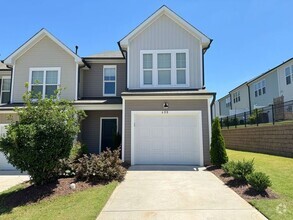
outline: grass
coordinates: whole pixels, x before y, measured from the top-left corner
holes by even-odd
[[[289,220],[293,219],[293,159],[283,157],[257,153],[239,151],[231,150],[227,150],[228,155],[230,160],[241,160],[243,159],[250,160],[254,158],[255,170],[264,172],[269,175],[272,181],[272,190],[279,195],[278,199],[267,200],[265,199],[257,200],[253,200],[249,202],[254,206],[266,216],[270,219],[276,219]]]
[[[106,185],[93,187],[70,195],[56,197],[51,199],[45,200],[32,204],[22,206],[14,208],[11,210],[5,210],[4,204],[1,204],[0,208],[0,212],[3,213],[0,217],[0,219],[11,219],[34,220],[40,219],[44,220],[55,219],[61,220],[70,219],[96,219],[96,218],[108,200],[110,196],[116,187],[118,183],[117,182],[113,182]],[[6,194],[13,193],[20,190],[25,186],[19,185],[0,194],[2,197]]]

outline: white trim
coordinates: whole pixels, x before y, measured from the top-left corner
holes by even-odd
[[[177,87],[184,88],[189,87],[190,83],[190,76],[189,69],[190,71],[189,60],[189,49],[169,49],[167,50],[140,50],[140,87],[146,89],[169,88],[179,88]],[[159,85],[158,80],[158,72],[159,70],[157,66],[157,55],[161,53],[167,53],[171,54],[171,69],[170,67],[171,75],[171,84],[165,85]],[[186,55],[186,69],[185,67],[186,75],[186,84],[177,84],[177,69],[183,69],[181,68],[177,68],[176,65],[176,54],[178,53],[185,53]],[[144,77],[143,72],[144,72],[143,65],[143,55],[146,54],[152,54],[152,58],[153,62],[152,65],[152,69],[146,69],[152,71],[152,84],[150,85],[145,85],[143,81]]]
[[[0,96],[0,104],[5,104],[7,103],[2,103],[2,96],[3,90],[4,80],[2,79],[10,79],[11,81],[11,76],[1,76],[0,79],[1,77],[1,81]],[[8,91],[10,94],[11,91],[11,87],[9,90],[3,91],[7,93]],[[11,86],[11,82],[10,85],[8,86]]]
[[[13,103],[13,94],[14,84],[15,70],[15,64],[13,64],[12,74],[12,78],[11,81],[12,79],[11,86],[11,90],[10,99],[10,103]]]
[[[78,100],[78,85],[79,87],[78,78],[79,66],[77,62],[76,65],[76,79],[75,77],[76,81],[75,87],[76,85],[75,92],[75,100]]]
[[[122,110],[122,105],[120,104],[96,104],[98,105],[90,104],[81,104],[83,105],[79,104],[81,105],[74,105],[75,108],[79,110]]]
[[[131,111],[131,165],[135,165],[135,152],[134,147],[135,149],[134,142],[134,136],[135,136],[134,132],[135,122],[134,120],[136,115],[161,115],[162,113],[162,111]],[[171,115],[180,115],[184,114],[185,116],[187,115],[196,116],[198,115],[200,119],[199,128],[199,142],[201,143],[200,150],[200,164],[198,165],[202,166],[204,165],[203,154],[203,141],[202,122],[202,111],[169,111],[168,114]]]
[[[103,96],[112,97],[112,96],[116,96],[117,90],[117,65],[103,65]],[[111,94],[105,94],[105,70],[107,68],[114,68],[115,70],[115,93]],[[114,81],[110,81],[108,82],[113,82]],[[106,81],[107,82],[109,81]]]
[[[200,96],[195,94],[193,95],[179,96],[181,95],[171,95],[173,96],[163,95],[163,94],[159,96],[155,96],[149,95],[151,96],[138,96],[140,95],[134,96],[122,96],[122,99],[125,100],[167,100],[165,99],[172,100],[197,100],[208,99],[212,97],[212,95],[200,95]]]
[[[4,61],[5,64],[11,64],[13,61],[14,63],[13,59],[15,60],[21,56],[27,51],[31,48],[38,42],[46,36],[47,36],[64,50],[75,59],[75,63],[76,62],[82,63],[82,59],[67,47],[55,37],[45,29],[43,29],[40,31],[19,48],[10,55]]]
[[[46,83],[46,72],[49,71],[57,71],[58,75],[57,81],[57,85],[57,89],[60,88],[60,83],[61,71],[61,67],[33,67],[29,68],[29,84],[28,91],[32,91],[31,90],[32,83],[31,85],[32,73],[34,71],[43,71],[44,73],[43,78],[43,82],[42,87],[43,85],[43,91],[42,98],[45,98],[46,93],[45,95]],[[56,85],[56,84],[51,84],[54,85]],[[40,83],[39,85],[41,85]]]
[[[208,98],[207,102],[208,116],[208,121],[209,135],[209,148],[211,144],[211,137],[212,139],[211,134],[211,127],[212,121],[211,116],[210,101]]]
[[[129,41],[134,38],[145,29],[150,25],[163,14],[167,16],[191,34],[198,39],[203,43],[208,45],[210,43],[210,39],[199,31],[172,11],[168,8],[165,6],[163,6],[141,24],[135,29],[126,36],[120,41],[120,45],[126,47],[124,46],[128,45]]]
[[[118,63],[116,64],[126,63],[126,60],[121,58],[119,59],[104,59],[100,58],[96,59],[90,59],[84,58],[85,61],[90,64],[93,63],[111,64],[115,64]]]
[[[129,66],[130,66],[129,59],[130,58],[129,53],[130,49],[129,51],[129,45],[127,48],[127,74],[126,72],[127,76],[127,88],[129,89],[130,82],[129,75],[130,75],[129,72],[130,71]]]
[[[118,126],[118,117],[100,117],[100,130],[99,134],[100,132],[99,137],[99,153],[101,153],[101,149],[102,137],[102,120],[112,119],[116,119],[116,133],[119,131]]]
[[[121,140],[122,149],[121,147],[122,160],[124,163],[125,157],[125,151],[124,153],[125,149],[125,101],[126,100],[122,99],[122,142]]]

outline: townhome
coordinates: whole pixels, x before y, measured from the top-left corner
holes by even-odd
[[[231,108],[232,106],[230,94],[227,95],[221,98],[216,102],[219,104],[217,104],[219,107],[218,116],[222,117],[227,116],[231,115],[230,114]]]
[[[18,105],[23,105],[21,96],[26,90],[24,83],[29,82],[29,90],[40,93],[45,97],[51,95],[55,89],[60,87],[65,88],[61,97],[72,101],[77,108],[85,111],[87,118],[82,122],[81,127],[80,141],[86,144],[90,153],[100,153],[107,147],[113,147],[113,136],[119,133],[122,137],[122,160],[132,164],[190,164],[205,165],[210,163],[209,153],[212,107],[215,100],[215,93],[206,91],[204,80],[204,55],[210,46],[212,40],[164,5],[118,42],[119,51],[104,52],[84,57],[78,55],[77,50],[73,52],[54,36],[45,29],[41,30],[18,49],[6,58],[3,62],[12,70],[10,102],[1,107],[1,124],[8,123],[3,118],[9,114],[13,114],[13,106]]]
[[[233,114],[243,113],[244,112],[249,111],[250,108],[249,103],[249,89],[247,85],[247,82],[246,82],[242,84],[229,92],[231,100],[231,105],[232,107],[230,111],[230,115]]]

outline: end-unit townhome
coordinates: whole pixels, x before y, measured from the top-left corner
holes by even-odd
[[[205,165],[210,163],[209,156],[211,114],[212,106],[216,94],[205,89],[204,74],[204,54],[210,46],[212,40],[165,6],[163,6],[118,42],[119,50],[100,53],[84,57],[77,56],[77,51],[73,52],[54,36],[45,29],[40,31],[3,61],[12,70],[10,102],[0,107],[0,114],[1,124],[6,124],[5,116],[12,113],[12,107],[16,105],[22,105],[22,96],[26,89],[23,84],[29,82],[29,90],[41,92],[44,96],[52,94],[54,90],[60,87],[65,88],[61,97],[73,101],[76,108],[84,110],[87,116],[82,122],[81,127],[80,141],[87,145],[90,153],[99,153],[109,147],[113,146],[113,136],[118,132],[122,137],[122,160],[132,164],[186,164]]]

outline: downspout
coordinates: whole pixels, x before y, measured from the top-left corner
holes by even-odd
[[[204,56],[205,52],[209,49],[211,44],[213,41],[213,39],[210,39],[210,41],[209,45],[205,48],[202,49],[202,89],[205,89],[205,76],[204,61]]]
[[[251,104],[250,90],[250,86],[247,84],[249,83],[246,84],[248,88],[248,92],[249,104],[249,109],[250,115],[252,113]]]
[[[216,98],[216,93],[213,93],[213,97],[212,101],[210,105],[210,108],[211,112],[210,110],[211,114],[210,112],[211,116],[211,122],[212,124],[213,116],[213,106],[215,102]]]
[[[127,63],[128,61],[128,57],[127,50],[122,49],[121,44],[120,46],[120,41],[116,43],[118,44],[120,50],[122,53],[123,57],[124,57],[126,62],[125,64],[126,68],[125,66],[126,74],[126,78],[125,91],[129,90],[128,89],[127,86],[128,74],[127,70],[128,72],[127,65],[128,67]]]

